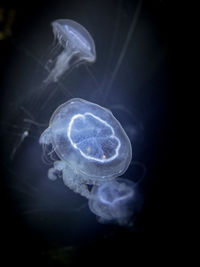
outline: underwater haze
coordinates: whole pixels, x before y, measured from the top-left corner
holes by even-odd
[[[173,60],[175,54],[173,26],[173,9],[169,1],[153,0],[147,1],[137,0],[95,1],[67,0],[65,1],[43,1],[42,3],[30,1],[21,5],[12,2],[0,5],[0,76],[1,102],[0,109],[1,189],[1,233],[5,259],[9,262],[12,254],[18,264],[26,264],[29,260],[34,264],[45,264],[49,266],[78,265],[87,263],[92,265],[93,257],[103,264],[106,258],[115,262],[121,260],[134,263],[133,253],[142,254],[142,248],[148,235],[165,234],[166,192],[166,188],[172,180],[171,165],[174,106],[174,97],[176,89]],[[134,205],[134,213],[130,217],[131,223],[124,226],[114,223],[107,223],[97,220],[96,215],[105,213],[94,201],[90,200],[90,209],[87,199],[66,187],[61,179],[48,179],[48,172],[58,155],[53,155],[49,149],[45,154],[38,140],[49,125],[49,121],[54,111],[62,104],[74,98],[79,98],[96,104],[110,111],[122,127],[129,139],[132,147],[132,159],[128,161],[129,166],[120,178],[128,179],[136,191],[135,198],[130,205]],[[73,57],[65,54],[66,49],[58,45],[51,23],[60,19],[74,21],[86,29],[91,38],[92,48],[92,59],[74,52]],[[57,63],[60,63],[58,76],[51,77]],[[60,61],[60,54],[69,61],[67,66]],[[121,208],[120,214],[128,213]],[[118,209],[114,214],[118,215]]]

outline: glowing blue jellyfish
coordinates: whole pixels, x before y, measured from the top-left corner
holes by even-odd
[[[55,61],[49,75],[45,81],[45,83],[55,82],[69,69],[82,62],[94,62],[96,58],[95,44],[91,36],[87,30],[83,26],[76,22],[72,20],[64,19],[60,19],[52,22],[53,31],[54,35],[58,41],[59,46],[62,47],[62,52],[58,56]]]
[[[133,213],[135,208],[134,203],[136,199],[135,184],[129,180],[122,178],[117,178],[117,179],[103,183],[101,186],[93,186],[91,191],[91,195],[89,201],[89,208],[94,214],[98,216],[99,222],[104,223],[110,222],[115,223],[122,225],[128,224],[128,222]]]
[[[61,160],[54,162],[54,167],[49,170],[49,178],[53,180],[61,173],[65,184],[71,189],[88,198],[90,197],[90,192],[88,189],[87,185],[99,185],[105,182],[113,179],[123,174],[127,169],[130,163],[132,156],[132,151],[131,144],[128,137],[123,129],[121,125],[109,110],[98,105],[79,98],[74,98],[59,106],[53,114],[50,120],[49,126],[41,135],[39,142],[44,145],[52,145],[53,149]]]

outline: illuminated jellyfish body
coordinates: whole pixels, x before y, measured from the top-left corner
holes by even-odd
[[[117,178],[114,180],[103,183],[101,186],[93,186],[90,197],[89,202],[89,207],[92,212],[98,217],[99,222],[104,223],[113,222],[111,223],[116,223],[120,225],[125,225],[129,223],[129,220],[133,214],[135,207],[136,198],[135,185],[133,182],[124,178]]]
[[[99,185],[105,182],[113,179],[123,174],[127,169],[130,163],[132,156],[132,151],[131,144],[128,137],[120,124],[109,110],[98,105],[79,98],[74,98],[59,106],[53,114],[50,120],[49,126],[42,134],[39,140],[40,144],[47,145],[51,144],[54,150],[60,159],[60,161],[54,162],[54,167],[50,169],[48,175],[50,179],[56,179],[58,173],[61,173],[65,184],[71,189],[88,198],[90,197],[90,192],[88,189],[87,185]]]
[[[52,22],[52,26],[54,35],[57,40],[60,47],[62,48],[61,51],[55,60],[54,59],[53,65],[49,71],[50,72],[48,76],[44,82],[47,83],[53,82],[57,82],[60,77],[68,70],[78,64],[85,62],[95,62],[96,56],[95,45],[93,39],[87,30],[83,26],[76,22],[72,20],[66,19],[60,19]]]

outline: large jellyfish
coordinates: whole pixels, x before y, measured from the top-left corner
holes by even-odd
[[[61,51],[56,58],[57,59],[51,60],[47,63],[52,66],[46,68],[50,71],[48,76],[44,82],[48,84],[48,83],[53,82],[57,82],[60,77],[68,70],[78,64],[85,62],[94,62],[96,58],[95,44],[90,34],[83,26],[76,22],[72,20],[66,19],[60,19],[52,22],[52,26],[54,35],[57,40],[60,47]]]
[[[90,198],[90,191],[87,185],[100,185],[105,182],[113,179],[123,174],[127,169],[130,163],[132,156],[132,151],[131,144],[128,137],[123,129],[121,125],[109,110],[98,105],[79,98],[74,98],[59,106],[53,114],[50,120],[49,126],[41,135],[39,142],[44,145],[52,145],[53,151],[55,151],[60,160],[54,162],[54,166],[49,170],[48,177],[55,180],[58,175],[62,175],[64,182],[69,188],[85,197]]]
[[[89,201],[89,207],[92,212],[98,217],[99,222],[104,223],[110,222],[119,224],[120,225],[125,225],[129,223],[130,218],[134,212],[134,209],[138,206],[135,205],[136,199],[136,195],[135,184],[131,181],[124,178],[117,178],[114,180],[103,183],[101,186],[93,186],[91,191],[91,195]]]

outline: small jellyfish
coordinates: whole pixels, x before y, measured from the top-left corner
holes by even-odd
[[[44,145],[52,145],[53,150],[55,151],[60,160],[55,162],[53,167],[49,172],[49,178],[54,180],[58,172],[61,173],[65,184],[74,191],[88,198],[90,197],[90,192],[88,189],[87,185],[102,184],[103,182],[111,180],[123,174],[127,169],[131,161],[132,155],[132,147],[129,139],[121,125],[109,110],[98,105],[79,98],[74,98],[59,106],[53,114],[50,120],[49,126],[41,135],[39,142]]]
[[[103,183],[101,186],[93,186],[91,191],[91,195],[89,201],[89,207],[92,212],[98,217],[98,221],[102,223],[116,223],[120,225],[127,225],[135,209],[136,199],[136,195],[135,184],[131,181],[124,178],[117,178],[114,180]]]
[[[53,82],[57,82],[60,77],[68,70],[76,65],[84,62],[88,62],[93,63],[96,59],[96,54],[94,41],[90,34],[83,26],[76,22],[72,20],[66,19],[60,19],[52,22],[52,26],[54,35],[57,40],[60,47],[62,47],[61,53],[57,57],[53,65],[49,71],[50,72],[48,76],[44,82],[47,83]]]

